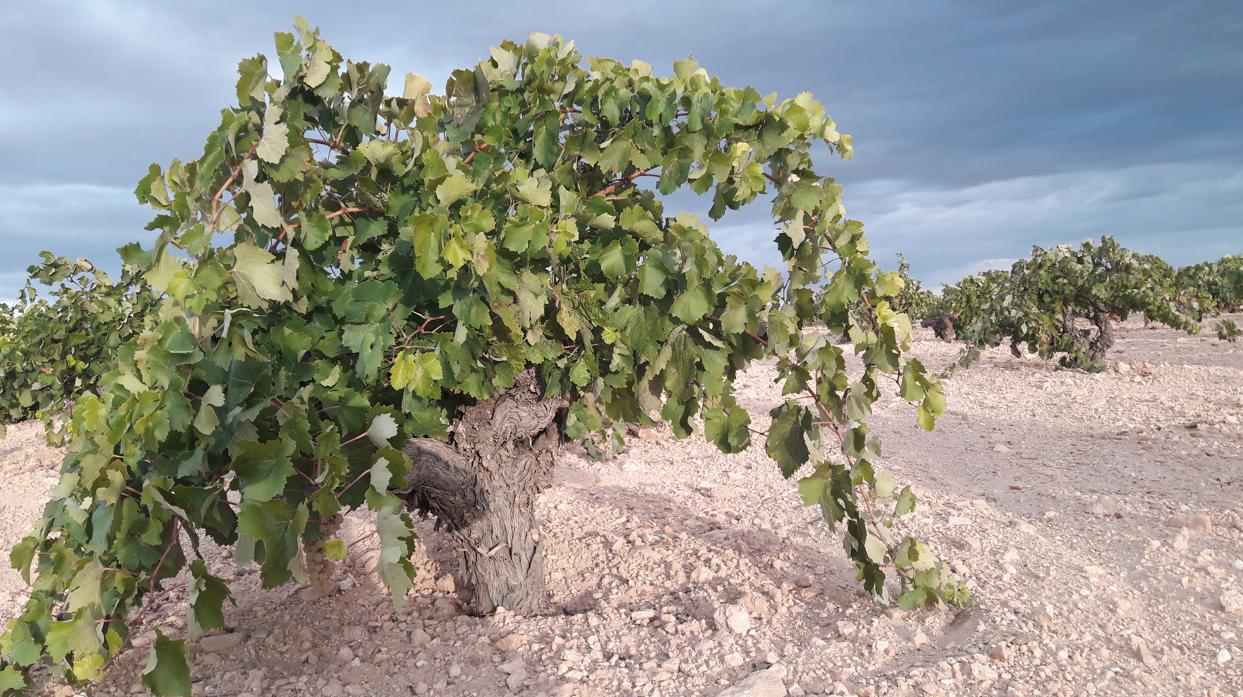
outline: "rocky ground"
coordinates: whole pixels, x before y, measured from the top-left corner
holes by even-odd
[[[914,528],[974,587],[977,607],[904,613],[862,596],[838,542],[759,448],[726,457],[696,439],[677,441],[665,430],[645,431],[618,459],[597,463],[569,452],[542,503],[553,599],[571,613],[547,617],[468,617],[457,612],[447,571],[435,560],[437,535],[426,528],[416,562],[422,575],[405,609],[397,613],[372,573],[376,560],[366,516],[350,516],[342,530],[352,556],[338,571],[340,593],[306,603],[293,587],[261,591],[255,568],[237,568],[221,550],[211,564],[232,582],[238,605],[226,610],[231,629],[193,642],[195,692],[204,695],[897,695],[1243,695],[1243,346],[1130,323],[1122,328],[1109,373],[1071,372],[1000,349],[948,381],[949,411],[932,434],[917,430],[912,410],[896,398],[879,404],[876,419],[890,470],[922,494]],[[0,548],[7,548],[30,527],[55,476],[59,452],[42,445],[39,425],[24,423],[0,442]],[[138,648],[118,657],[103,683],[81,689],[91,695],[142,693],[138,678],[154,628],[182,636],[186,604],[176,588],[146,612]],[[762,415],[779,400],[772,365],[756,367],[739,381],[745,405]],[[12,616],[25,594],[19,577],[7,569],[0,573],[0,621]],[[933,368],[948,364],[957,349],[921,333],[914,351]],[[49,682],[46,693],[71,696],[75,691]]]

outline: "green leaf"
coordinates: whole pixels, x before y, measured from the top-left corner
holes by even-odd
[[[251,99],[262,101],[265,96],[263,87],[268,78],[266,58],[261,55],[255,57],[242,60],[238,67],[239,79],[236,85],[236,94],[240,104],[247,105]]]
[[[191,607],[190,618],[192,632],[213,629],[224,628],[223,603],[232,597],[228,588],[222,580],[210,574],[202,560],[195,560],[191,565],[191,581],[187,585],[187,599]]]
[[[49,656],[56,661],[62,661],[71,653],[78,659],[99,653],[101,646],[100,639],[96,631],[95,620],[97,613],[85,611],[80,611],[70,620],[52,622],[44,641]]]
[[[589,384],[591,377],[590,369],[585,361],[576,361],[570,372],[570,379],[573,384],[581,388]]]
[[[70,612],[75,612],[86,607],[101,604],[101,585],[103,570],[103,566],[96,557],[88,561],[73,577],[68,590],[68,599],[67,606]]]
[[[237,532],[251,541],[261,543],[261,576],[263,588],[273,588],[286,582],[297,573],[301,576],[300,541],[308,516],[308,510],[305,504],[299,504],[296,509],[283,500],[260,502],[250,499],[243,499],[237,518],[238,522]]]
[[[665,283],[667,275],[661,266],[654,260],[649,260],[639,268],[640,292],[650,297],[658,299],[665,297]]]
[[[303,78],[305,84],[313,89],[323,84],[331,70],[330,61],[333,51],[327,44],[321,43],[317,46]]]
[[[927,589],[916,587],[908,590],[901,594],[898,599],[898,605],[903,611],[911,612],[928,604],[929,600]]]
[[[175,275],[182,267],[180,260],[167,253],[162,253],[155,265],[145,273],[145,277],[155,291],[162,293],[167,292]]]
[[[358,354],[358,358],[354,372],[367,383],[373,382],[388,347],[392,342],[393,338],[384,325],[364,324],[360,325],[348,325],[342,330],[341,343]]]
[[[533,141],[535,158],[537,163],[546,168],[552,168],[555,164],[561,148],[559,140],[560,120],[555,118],[548,118],[540,122],[536,128]]]
[[[798,483],[798,488],[803,505],[809,506],[818,504],[825,497],[829,481],[827,476],[818,470],[816,474],[800,479]]]
[[[430,279],[440,275],[442,268],[440,262],[443,239],[448,226],[447,220],[444,216],[436,214],[420,214],[410,217],[410,223],[415,259],[415,268],[421,277]]]
[[[868,558],[875,564],[884,564],[886,560],[887,550],[882,540],[878,537],[868,533],[864,542],[864,550]]]
[[[712,305],[712,298],[708,289],[703,286],[693,286],[678,296],[670,310],[672,315],[686,324],[694,324],[707,315]]]
[[[304,249],[308,251],[313,251],[323,246],[332,234],[332,228],[325,215],[321,213],[312,213],[305,216],[302,228],[302,241]]]
[[[893,494],[897,486],[897,482],[891,475],[886,472],[875,473],[873,490],[876,496],[880,498],[887,498]]]
[[[812,427],[812,414],[802,405],[793,401],[787,401],[771,411],[772,423],[769,428],[765,446],[766,453],[777,462],[783,475],[788,478],[800,467],[807,462],[810,454],[805,437]]]
[[[265,250],[248,243],[241,243],[233,247],[235,262],[231,272],[237,286],[239,301],[252,308],[265,308],[269,301],[288,301],[292,299],[289,289],[282,282],[280,266],[274,263],[275,258]]]
[[[9,556],[12,568],[18,571],[27,584],[31,583],[30,570],[39,541],[33,536],[27,536],[11,548]]]
[[[704,434],[706,439],[715,444],[723,453],[735,453],[743,451],[749,443],[749,430],[750,418],[747,412],[739,406],[733,405],[727,409],[715,405],[706,411],[704,417]]]
[[[674,62],[674,70],[677,77],[683,80],[687,80],[692,77],[699,68],[698,63],[691,57]]]
[[[916,497],[909,486],[903,488],[896,502],[893,515],[895,518],[903,516],[913,511],[916,505]]]
[[[376,527],[381,543],[381,553],[378,571],[382,581],[391,592],[395,608],[400,610],[409,591],[413,586],[414,569],[408,558],[412,550],[414,534],[407,516],[384,510],[377,512]]]
[[[42,645],[35,640],[29,624],[23,621],[14,621],[10,628],[8,638],[7,659],[17,666],[30,666],[38,662],[42,657]]]
[[[619,242],[614,241],[600,253],[599,262],[602,270],[606,277],[611,280],[615,280],[626,273],[626,257],[621,245]]]
[[[187,650],[184,642],[170,639],[156,628],[156,637],[150,650],[147,664],[142,674],[142,683],[155,694],[161,697],[191,697],[191,684],[189,668],[186,659]]]
[[[203,435],[210,435],[214,433],[219,424],[219,419],[214,407],[221,407],[225,404],[223,389],[221,385],[212,385],[201,397],[199,410],[193,422],[196,429]]]
[[[286,482],[294,471],[290,455],[292,444],[276,440],[260,443],[244,440],[237,444],[238,454],[234,459],[233,468],[237,473],[244,497],[249,500],[261,502],[270,501],[284,491]]]
[[[13,692],[17,692],[25,688],[27,684],[21,671],[15,667],[11,666],[7,666],[0,670],[0,695],[5,695]]]
[[[254,180],[257,167],[255,161],[250,161],[242,168],[246,176],[242,185],[249,197],[252,215],[257,223],[267,228],[278,228],[282,226],[283,220],[276,206],[275,192],[270,183],[266,182],[258,182]]]
[[[923,365],[917,360],[912,358],[903,369],[900,385],[900,395],[909,402],[917,402],[924,398],[925,392],[921,383],[925,382]]]

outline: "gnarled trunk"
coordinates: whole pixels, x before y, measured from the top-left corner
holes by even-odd
[[[1103,360],[1108,350],[1113,344],[1115,339],[1112,322],[1108,312],[1104,308],[1096,307],[1084,318],[1091,322],[1095,329],[1080,329],[1074,326],[1075,315],[1066,314],[1063,319],[1063,327],[1081,353],[1092,361],[1099,361]]]
[[[921,326],[933,328],[935,336],[939,339],[948,342],[953,342],[956,337],[956,332],[953,320],[954,318],[953,314],[946,312],[938,316],[926,318],[921,321]]]
[[[404,486],[393,487],[417,512],[435,517],[438,529],[446,530],[457,546],[459,564],[454,581],[460,597],[469,611],[480,614],[491,613],[501,606],[518,613],[531,614],[545,610],[548,606],[540,534],[534,515],[536,496],[550,484],[560,435],[557,413],[567,403],[561,398],[546,399],[537,376],[530,369],[518,376],[515,386],[500,397],[466,407],[455,424],[451,443],[427,439],[413,439],[405,446],[414,466]]]

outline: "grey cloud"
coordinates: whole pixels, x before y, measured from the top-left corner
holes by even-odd
[[[295,12],[303,12],[346,56],[392,64],[396,75],[415,70],[440,83],[452,67],[472,64],[500,37],[522,38],[535,29],[574,38],[586,54],[645,59],[662,70],[689,53],[727,82],[790,95],[808,89],[823,99],[843,130],[856,136],[857,159],[824,163],[844,184],[851,213],[867,222],[874,248],[885,264],[901,249],[926,280],[942,281],[980,261],[1024,255],[1030,245],[1114,233],[1126,242],[1191,261],[1243,250],[1238,173],[1243,154],[1243,13],[1233,1],[1162,4],[1112,0],[1094,3],[818,2],[629,2],[625,6],[563,2],[459,2],[370,5],[270,3],[170,3],[169,2],[9,3],[0,8],[0,59],[12,67],[0,92],[0,197],[33,197],[0,219],[0,275],[20,272],[43,246],[105,260],[124,241],[144,238],[145,214],[128,193],[149,162],[194,157],[222,107],[232,103],[236,62],[259,51],[271,54],[272,31],[289,29]],[[762,210],[728,217],[716,230],[725,248],[762,263],[776,261]]]

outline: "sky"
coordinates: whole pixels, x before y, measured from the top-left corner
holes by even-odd
[[[406,71],[425,75],[440,89],[451,69],[472,65],[503,38],[521,40],[534,31],[562,34],[586,54],[647,61],[668,75],[675,60],[691,55],[726,83],[787,96],[813,91],[856,145],[853,161],[825,160],[827,171],[844,185],[848,215],[863,221],[876,259],[890,267],[902,251],[916,276],[932,287],[987,268],[1006,267],[1032,248],[1112,234],[1126,245],[1182,265],[1243,251],[1243,5],[1234,0],[1215,2],[870,2],[817,0],[670,2],[410,2],[366,3],[45,1],[5,1],[0,11],[0,189],[0,299],[13,298],[40,250],[93,259],[109,270],[117,268],[116,246],[152,238],[143,228],[152,213],[136,204],[131,191],[150,163],[193,158],[234,96],[237,61],[260,52],[274,56],[272,32],[291,31],[295,14],[305,16],[345,57],[392,65],[396,92]],[[760,264],[778,262],[766,206],[761,204],[716,223],[711,232],[726,250]],[[710,201],[681,197],[673,203],[703,212]]]

